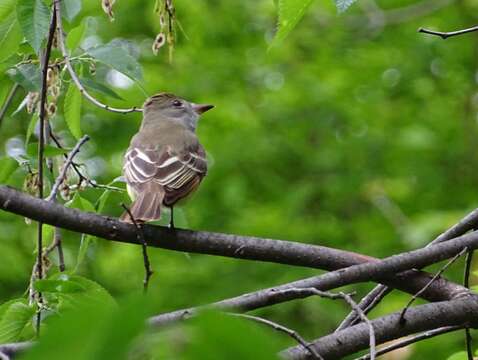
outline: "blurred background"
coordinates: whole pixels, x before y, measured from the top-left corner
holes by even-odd
[[[110,22],[99,9],[99,1],[83,0],[83,10],[66,30],[88,20],[89,28],[83,47],[125,38],[129,50],[143,66],[145,94],[137,85],[119,73],[98,67],[95,77],[103,79],[124,101],[97,96],[113,106],[140,106],[147,96],[160,91],[170,91],[194,102],[213,103],[216,107],[201,118],[198,133],[210,159],[210,170],[195,198],[175,214],[178,227],[290,240],[352,250],[380,258],[422,246],[478,205],[476,193],[478,174],[478,108],[477,37],[474,33],[446,40],[416,33],[420,26],[449,31],[476,25],[478,2],[471,0],[391,0],[387,1],[359,0],[344,14],[338,16],[332,0],[315,1],[298,27],[281,43],[267,51],[276,28],[277,11],[273,0],[245,1],[175,1],[177,17],[184,31],[180,31],[171,64],[165,47],[154,57],[150,47],[160,27],[151,1],[119,1],[115,6],[115,22]],[[149,286],[157,313],[214,301],[320,273],[316,270],[152,249],[149,250],[155,273]],[[140,124],[141,114],[120,115],[101,110],[83,100],[81,127],[92,139],[84,147],[81,155],[91,177],[104,184],[120,176],[123,153]],[[91,243],[79,273],[98,282],[116,297],[142,290],[143,266],[140,247],[98,240]],[[0,303],[25,293],[34,259],[36,225],[27,225],[23,218],[2,212],[0,216]],[[312,298],[266,308],[255,312],[297,330],[309,340],[332,331],[349,310],[344,303]],[[394,357],[400,359],[445,358],[465,347],[462,333],[446,335],[414,345]],[[13,116],[10,110],[0,129],[1,156],[23,141],[31,116],[22,111]],[[398,310],[410,297],[396,290],[373,313],[372,317]],[[80,235],[64,232],[67,267],[74,267]],[[59,111],[51,124],[63,143],[73,147],[75,142]],[[112,192],[102,213],[118,217],[125,194]],[[0,75],[0,101],[4,99],[12,83],[6,75]],[[26,174],[20,168],[10,179],[8,184],[21,188]],[[81,195],[94,203],[104,191],[88,188]],[[460,262],[446,273],[451,280],[462,281]],[[362,295],[374,285],[366,284],[351,287]],[[20,91],[11,107],[16,109],[26,94]],[[281,346],[294,345],[288,338],[281,339]]]

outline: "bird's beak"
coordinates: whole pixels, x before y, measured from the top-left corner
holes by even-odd
[[[194,104],[193,102],[192,106],[193,110],[198,114],[202,114],[207,111],[213,108],[214,107],[213,105],[203,104]]]

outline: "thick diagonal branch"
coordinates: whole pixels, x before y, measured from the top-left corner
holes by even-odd
[[[144,225],[144,236],[149,246],[173,250],[231,257],[236,258],[271,262],[330,270],[336,270],[361,263],[360,267],[349,268],[285,285],[292,287],[315,287],[320,289],[331,288],[362,281],[378,281],[410,293],[415,293],[429,282],[430,276],[425,273],[411,270],[395,275],[397,273],[417,266],[421,267],[453,256],[464,247],[475,248],[478,244],[478,235],[474,233],[442,244],[389,258],[383,261],[367,256],[332,248],[286,241],[234,235],[177,229],[173,231],[165,227]],[[112,218],[84,212],[41,200],[6,186],[0,186],[0,209],[76,232],[88,234],[116,241],[139,244],[135,227]],[[276,297],[268,289],[227,300],[228,306],[235,308],[251,309],[287,301],[285,297]],[[422,294],[422,298],[432,301],[450,300],[458,293],[467,292],[464,287],[439,279]]]
[[[400,324],[400,311],[374,320],[372,322],[378,344],[419,332],[446,326],[469,326],[474,328],[478,327],[478,299],[476,295],[469,295],[462,298],[449,301],[426,304],[409,309],[408,315],[410,320],[404,324]],[[320,350],[321,356],[325,359],[338,359],[361,350],[366,349],[369,345],[369,327],[363,323],[356,325],[313,341],[311,345]],[[283,351],[281,355],[286,358],[296,360],[311,359],[310,354],[301,347],[296,346]]]

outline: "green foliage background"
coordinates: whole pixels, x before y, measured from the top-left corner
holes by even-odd
[[[216,108],[204,115],[199,126],[199,137],[207,150],[212,166],[194,200],[177,213],[179,227],[292,240],[341,248],[381,257],[421,246],[477,205],[478,158],[477,153],[477,36],[472,34],[445,41],[415,33],[419,26],[455,30],[475,23],[478,4],[472,0],[458,1],[428,15],[386,20],[383,26],[367,16],[367,0],[360,0],[340,16],[331,1],[313,1],[304,18],[287,38],[268,49],[276,27],[277,10],[272,0],[248,1],[176,0],[177,16],[187,36],[179,31],[173,61],[169,64],[166,47],[155,57],[150,46],[160,27],[153,11],[153,1],[121,0],[116,3],[114,23],[102,13],[99,1],[85,0],[79,15],[67,26],[67,31],[85,22],[86,40],[105,44],[117,38],[127,39],[144,72],[142,84],[148,96],[159,91],[171,91],[193,101],[215,104]],[[209,302],[319,273],[314,270],[149,249],[155,273],[150,286],[151,312],[155,313]],[[122,155],[141,120],[141,114],[114,114],[95,107],[83,99],[80,130],[93,138],[85,147],[83,159],[98,182],[108,183],[120,175]],[[140,247],[93,239],[78,273],[100,284],[116,298],[141,291],[143,272]],[[22,295],[27,288],[34,257],[36,225],[27,225],[23,219],[6,213],[0,213],[0,303]],[[332,330],[349,309],[345,304],[310,298],[256,312],[294,328],[309,340]],[[427,359],[439,353],[441,359],[463,348],[463,335],[453,334],[419,344],[409,350],[408,358]],[[25,139],[31,116],[22,110],[13,116],[10,110],[0,129],[1,154],[5,156],[7,141],[14,137]],[[102,81],[126,101],[97,95],[108,104],[120,107],[139,106],[146,96],[136,84],[122,89]],[[53,121],[54,130],[68,146],[76,143],[63,117],[62,104],[66,89],[60,98],[60,109]],[[79,234],[64,233],[67,267],[74,268],[80,242]],[[374,312],[374,316],[399,309],[409,297],[395,292]],[[0,101],[4,99],[13,82],[6,72],[12,64],[8,59],[0,66]],[[102,212],[114,216],[121,214],[122,193],[111,193]],[[389,9],[410,6],[415,2],[403,0],[378,1],[386,14]],[[294,343],[275,333],[269,347],[278,349]],[[19,168],[7,182],[20,189],[26,173]],[[89,188],[80,195],[94,203],[103,191]],[[27,93],[21,90],[11,109],[16,108]],[[96,79],[103,79],[108,69],[98,66]],[[457,265],[449,277],[458,281],[460,277]],[[373,284],[355,287],[362,294]],[[163,358],[182,357],[173,350]],[[239,326],[234,318],[231,332]],[[173,330],[164,336],[175,339]],[[260,328],[267,336],[273,330]]]

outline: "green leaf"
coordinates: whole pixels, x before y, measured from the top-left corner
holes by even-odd
[[[1,184],[5,184],[13,173],[18,167],[18,162],[14,159],[9,157],[5,157],[0,159],[0,182]]]
[[[2,0],[0,3],[0,23],[7,19],[7,17],[9,17],[11,13],[15,13],[15,9],[17,1],[18,0]]]
[[[467,352],[463,351],[462,351],[455,353],[448,357],[447,360],[466,360],[468,359]]]
[[[36,311],[34,307],[26,304],[24,300],[20,300],[9,304],[8,308],[4,311],[3,315],[0,321],[0,343],[12,342],[20,339],[20,336],[23,330],[26,326],[31,324],[31,319]]]
[[[105,305],[113,307],[116,305],[116,302],[106,289],[105,289],[99,284],[93,281],[77,275],[71,275],[64,273],[54,275],[49,279],[54,280],[66,280],[76,285],[69,284],[68,287],[71,288],[74,286],[83,288],[83,291],[67,292],[57,292],[61,303],[60,308],[63,309],[68,309],[78,307],[88,303],[92,304]]]
[[[82,134],[80,123],[81,117],[81,93],[72,81],[69,86],[65,97],[64,104],[64,117],[70,131],[77,139],[81,138]]]
[[[280,344],[278,340],[278,335],[271,329],[254,323],[249,320],[232,317],[227,315],[215,312],[208,312],[190,320],[193,326],[191,340],[185,348],[184,358],[189,359],[201,360],[220,359],[228,358],[233,359],[259,359],[264,360],[268,359],[272,360],[278,359],[276,354],[280,349]],[[237,339],[244,339],[244,343],[238,342]]]
[[[42,292],[57,293],[74,293],[78,292],[85,291],[84,287],[78,283],[67,279],[54,280],[50,279],[42,279],[34,281],[34,286],[35,290]]]
[[[65,17],[70,23],[76,16],[81,10],[82,5],[82,1],[80,0],[63,0],[61,1],[62,13],[63,17]]]
[[[88,49],[87,53],[102,63],[111,67],[129,77],[135,81],[142,80],[143,76],[141,67],[137,60],[133,57],[123,48],[119,46],[115,46],[108,44]]]
[[[44,148],[44,156],[47,157],[52,157],[62,155],[68,152],[70,150],[66,148],[61,149],[51,145],[45,145]],[[32,157],[36,157],[38,153],[38,144],[39,143],[36,142],[28,144],[27,149],[27,154]]]
[[[74,195],[73,199],[66,203],[65,206],[72,208],[75,208],[84,211],[91,212],[95,213],[95,208],[91,203],[91,202],[84,198],[80,196],[78,192]]]
[[[24,354],[23,360],[45,359],[52,360],[62,360],[66,358],[77,360],[106,359],[125,360],[131,358],[131,349],[134,345],[134,341],[145,330],[146,318],[149,313],[149,305],[144,296],[137,296],[123,303],[120,307],[87,303],[73,311],[68,311],[57,317],[51,319],[48,325],[48,330],[42,336],[37,345]],[[57,346],[60,338],[62,346]]]
[[[37,113],[34,113],[31,118],[28,126],[26,136],[25,145],[28,146],[31,136],[33,133],[35,129],[35,127],[39,119],[39,117]]]
[[[356,0],[335,0],[335,3],[339,13],[341,13],[347,10]]]
[[[17,16],[24,35],[28,42],[38,55],[42,42],[46,37],[49,30],[50,14],[50,10],[42,0],[18,0],[17,7]]]
[[[80,44],[82,40],[86,33],[87,27],[87,23],[89,20],[89,18],[85,18],[81,23],[81,24],[70,31],[67,36],[66,43],[71,52],[75,50]]]
[[[120,100],[125,100],[115,92],[108,87],[89,78],[81,78],[81,83],[87,88],[98,92],[108,96],[112,98]]]
[[[7,71],[7,75],[14,81],[20,84],[25,90],[34,92],[38,92],[40,89],[40,81],[41,75],[39,67],[33,64],[22,64],[11,68]]]
[[[14,11],[6,18],[6,20],[0,23],[0,49],[2,49],[0,53],[0,62],[8,58],[16,52],[22,39],[21,30]]]
[[[73,272],[76,273],[83,262],[85,258],[90,244],[93,237],[89,235],[85,234],[82,234],[81,239],[79,250],[78,252],[76,264],[74,269]]]
[[[303,17],[306,11],[311,4],[313,0],[279,0],[278,7],[278,30],[272,43],[271,46],[275,46],[286,38],[287,36]]]
[[[98,199],[95,205],[96,205],[96,212],[99,214],[101,214],[111,193],[111,190],[106,189]]]

